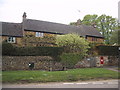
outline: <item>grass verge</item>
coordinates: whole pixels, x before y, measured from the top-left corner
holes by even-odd
[[[53,72],[47,71],[3,71],[2,74],[2,82],[5,83],[36,83],[40,82],[38,83],[51,82],[57,82],[72,81],[76,81],[80,80],[84,81],[86,80],[107,79],[116,79],[120,78],[119,76],[118,78],[118,72],[113,71],[102,68],[84,68],[80,69],[73,69],[66,71],[51,71]]]

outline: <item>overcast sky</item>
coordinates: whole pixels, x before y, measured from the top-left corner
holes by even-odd
[[[27,14],[27,18],[31,19],[35,19],[40,20],[54,22],[66,24],[68,24],[77,20],[78,19],[83,19],[84,16],[88,14],[96,14],[98,15],[105,14],[113,17],[116,18],[118,17],[118,3],[120,0],[0,0],[0,21],[9,22],[22,22],[22,18],[23,12],[26,12]]]

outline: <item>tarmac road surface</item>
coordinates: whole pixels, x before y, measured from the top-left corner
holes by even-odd
[[[118,81],[119,80],[114,79],[116,80],[107,80],[93,81],[86,81],[82,82],[84,81],[70,82],[61,82],[57,83],[59,82],[45,83],[37,83],[23,84],[4,84],[3,83],[2,88],[118,88],[118,84],[119,86]]]

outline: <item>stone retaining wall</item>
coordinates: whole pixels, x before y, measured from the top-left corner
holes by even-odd
[[[29,65],[29,63],[34,63],[34,67],[33,70],[62,70],[63,68],[62,64],[58,62],[54,61],[54,59],[52,57],[48,56],[3,56],[2,59],[2,70],[30,70]],[[90,67],[108,66],[113,66],[118,65],[118,59],[117,57],[113,57],[103,56],[104,58],[104,63],[102,66],[100,63],[100,56],[96,57],[91,57],[88,59],[89,58],[84,58],[84,60],[78,62],[75,66],[75,68]]]
[[[97,57],[93,57],[85,58],[81,61],[76,64],[75,67],[76,68],[80,68],[91,67],[95,67],[108,66],[118,66],[118,57],[114,56],[103,56],[104,60],[104,64],[100,64],[100,57],[102,56],[95,56]]]
[[[55,70],[60,69],[58,70],[62,69],[62,65],[59,63],[54,61],[52,57],[46,56],[3,56],[2,59],[2,70],[29,70],[29,63],[34,63],[34,67],[33,70],[48,70],[52,69]]]

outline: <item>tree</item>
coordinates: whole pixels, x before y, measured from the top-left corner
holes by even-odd
[[[89,25],[91,25],[95,27],[96,23],[98,22],[97,17],[98,19],[98,15],[94,14],[95,15],[89,15],[89,14],[85,16],[82,21],[82,24]]]
[[[104,15],[99,16],[95,14],[93,15],[86,15],[83,19],[82,21],[81,19],[81,24],[83,24],[95,27],[99,32],[100,30],[100,33],[104,36],[105,42],[106,44],[110,44],[110,38],[113,31],[116,30],[118,25],[117,24],[117,19],[112,17],[113,16],[109,16],[102,14]],[[72,25],[77,25],[75,21],[74,23],[69,23]]]
[[[73,68],[75,64],[83,58],[84,55],[85,57],[87,50],[88,52],[89,44],[84,38],[80,38],[80,36],[76,34],[67,34],[65,35],[58,35],[56,38],[56,44],[59,46],[64,48],[64,53],[60,56],[61,60],[61,62],[64,66],[65,67],[69,68]]]
[[[113,31],[117,29],[117,21],[114,17],[113,19],[112,16],[110,16],[102,15],[98,17],[97,28],[102,34],[103,35],[105,39],[105,43],[108,44],[110,44],[110,38]]]
[[[110,39],[110,43],[113,44],[118,45],[119,44],[120,46],[120,41],[119,43],[120,37],[120,30],[115,30],[117,31],[112,32],[112,35]]]

